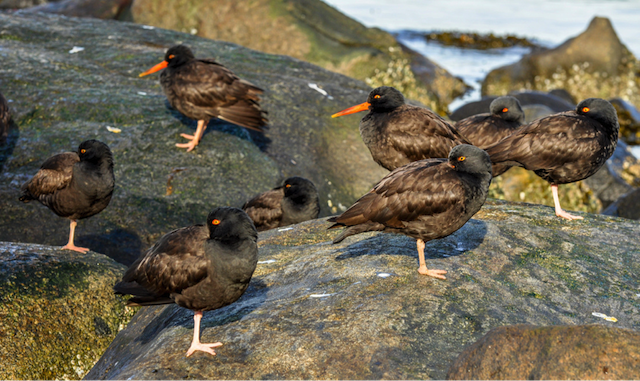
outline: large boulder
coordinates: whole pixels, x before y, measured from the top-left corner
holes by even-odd
[[[103,255],[92,252],[82,254],[42,245],[0,242],[0,363],[0,379],[81,379],[99,358],[118,333],[133,316],[134,310],[125,306],[122,298],[115,295],[112,290],[113,284],[120,279],[126,268]]]
[[[525,324],[544,326],[595,323],[636,330],[640,323],[640,307],[637,294],[640,286],[640,241],[640,222],[588,214],[583,221],[565,221],[555,216],[553,208],[519,203],[489,202],[464,226],[451,236],[425,244],[428,267],[448,270],[446,282],[419,275],[415,240],[406,236],[374,232],[352,236],[336,246],[329,242],[340,232],[326,229],[331,225],[321,219],[259,234],[259,264],[246,294],[235,304],[204,314],[202,336],[203,342],[223,341],[215,357],[202,353],[184,357],[192,336],[193,312],[174,306],[144,307],[117,337],[86,379],[443,379],[451,362],[468,346],[494,328],[506,325]],[[593,311],[618,318],[616,324],[593,315]]]
[[[124,18],[139,23],[191,33],[204,37],[232,42],[254,49],[274,54],[288,55],[361,80],[367,80],[373,88],[383,85],[396,86],[409,98],[416,99],[433,109],[444,113],[449,102],[468,89],[462,80],[452,76],[441,68],[433,72],[434,79],[422,75],[425,65],[423,56],[404,51],[392,35],[378,28],[368,28],[320,0],[191,0],[183,1],[161,0],[136,0]],[[417,76],[415,70],[421,72]]]
[[[77,243],[113,257],[128,265],[161,235],[178,227],[204,222],[209,211],[216,206],[240,206],[255,194],[273,188],[288,176],[302,176],[314,182],[319,191],[323,216],[342,211],[388,172],[374,163],[358,132],[359,116],[332,119],[330,115],[349,105],[363,102],[370,89],[364,83],[289,57],[265,54],[228,43],[213,41],[183,33],[118,21],[63,17],[54,15],[24,14],[0,14],[0,54],[3,63],[0,73],[3,94],[9,99],[18,129],[9,137],[9,146],[0,151],[0,207],[4,216],[0,222],[0,240],[58,245],[67,241],[68,222],[37,203],[24,204],[18,201],[20,185],[36,172],[43,161],[54,154],[76,149],[81,141],[92,138],[106,142],[114,153],[116,186],[111,204],[100,214],[78,223]],[[181,138],[180,133],[194,131],[195,123],[170,110],[156,75],[138,79],[138,74],[161,60],[167,48],[181,42],[193,47],[199,57],[215,57],[240,76],[265,89],[261,104],[269,113],[270,126],[263,136],[223,122],[212,122],[200,145],[190,154],[174,146]]]
[[[640,374],[640,333],[633,330],[593,324],[591,325],[538,327],[529,325],[519,325],[494,328],[478,341],[465,349],[455,361],[449,370],[446,378],[450,380],[480,380],[484,379],[503,380],[515,379],[528,380],[592,380],[605,379],[610,380],[637,379]]]
[[[640,78],[637,73],[640,72],[640,63],[619,39],[609,19],[596,16],[590,23],[586,31],[553,49],[538,50],[524,56],[519,62],[495,69],[488,74],[482,84],[482,95],[504,95],[514,90],[534,90],[547,91],[559,88],[566,89],[577,101],[591,97],[609,98],[620,97],[640,108]]]

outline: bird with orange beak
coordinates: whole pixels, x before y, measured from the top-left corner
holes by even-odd
[[[382,86],[371,91],[366,102],[346,109],[333,115],[334,118],[363,111],[370,111],[362,119],[359,127],[362,138],[377,163],[390,171],[414,161],[432,158],[446,158],[453,147],[462,144],[472,144],[464,137],[448,122],[438,115],[428,109],[406,104],[403,94],[393,87]]]
[[[172,46],[166,53],[164,60],[145,72],[141,73],[140,77],[157,72],[164,69],[160,76],[160,82],[171,106],[189,118],[197,120],[197,129],[194,135],[184,133],[180,135],[190,141],[186,143],[176,143],[177,147],[186,148],[188,152],[194,149],[200,141],[210,119],[217,118],[236,124],[245,128],[262,132],[267,123],[266,112],[262,110],[259,104],[259,94],[263,93],[262,89],[238,77],[229,69],[212,59],[196,59],[192,52],[187,46],[181,45]]]

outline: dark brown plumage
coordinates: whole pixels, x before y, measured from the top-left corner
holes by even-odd
[[[203,312],[220,308],[230,304],[240,298],[247,288],[257,264],[258,253],[257,244],[257,231],[246,213],[237,208],[221,207],[213,210],[207,217],[207,225],[194,225],[178,229],[164,235],[127,270],[122,280],[113,287],[116,293],[134,295],[126,304],[130,306],[140,306],[175,303],[180,306],[194,311],[194,337],[186,356],[199,350],[215,355],[213,348],[223,345],[219,343],[207,344],[199,341],[200,322]]]
[[[444,279],[445,270],[428,270],[424,258],[424,242],[445,237],[462,227],[484,204],[492,177],[490,160],[485,151],[470,145],[458,145],[452,149],[447,159],[429,159],[416,161],[396,169],[382,179],[372,190],[357,201],[344,213],[328,220],[335,223],[331,228],[343,226],[348,227],[333,242],[338,243],[348,236],[369,231],[379,231],[404,234],[417,239],[420,267],[418,271],[422,274]]]
[[[0,92],[0,144],[2,144],[6,141],[10,125],[11,117],[7,101],[4,96]]]
[[[484,149],[500,141],[515,132],[524,122],[524,113],[519,102],[516,98],[510,96],[498,97],[490,103],[490,113],[477,114],[459,121],[455,124],[455,129],[474,145],[480,148]]]
[[[113,172],[113,159],[111,151],[107,145],[96,140],[88,140],[81,143],[77,152],[68,152],[52,156],[43,163],[39,171],[28,181],[22,185],[20,201],[26,202],[37,200],[59,216],[71,219],[69,242],[61,248],[82,252],[86,252],[90,249],[74,246],[74,236],[77,220],[90,217],[102,211],[110,202],[115,183]]]
[[[382,86],[371,91],[365,103],[349,108],[333,115],[335,117],[362,111],[369,110],[368,114],[364,116],[360,123],[360,133],[365,144],[369,149],[374,160],[383,167],[390,171],[414,161],[432,158],[446,158],[453,147],[462,144],[472,144],[464,137],[448,122],[438,115],[427,109],[406,104],[402,93],[393,87]]]
[[[600,168],[613,153],[617,144],[619,128],[616,111],[610,103],[605,100],[597,98],[589,98],[579,103],[575,111],[563,112],[538,119],[523,127],[508,137],[486,149],[495,165],[520,166],[532,171],[551,184],[554,199],[556,215],[570,220],[583,218],[564,212],[560,206],[557,191],[558,185],[582,180],[591,176]],[[493,174],[499,176],[501,172]]]
[[[266,112],[261,109],[259,103],[259,96],[264,90],[238,77],[230,70],[212,59],[196,59],[190,49],[183,45],[177,45],[172,47],[166,52],[164,61],[140,75],[146,75],[167,68],[160,74],[160,82],[171,106],[190,118],[198,120],[197,132],[193,135],[181,134],[185,138],[190,139],[189,143],[175,145],[181,148],[186,148],[189,152],[198,144],[210,119],[219,118],[249,129],[260,131],[267,123]]]
[[[283,185],[258,195],[245,203],[242,208],[249,216],[253,221],[258,231],[262,231],[298,223],[317,218],[320,209],[318,193],[313,183],[305,178],[297,177],[292,177],[285,180]]]

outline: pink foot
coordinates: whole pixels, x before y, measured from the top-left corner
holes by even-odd
[[[584,219],[582,218],[584,217],[573,215],[561,209],[559,210],[560,211],[556,210],[556,215],[559,217],[564,218],[568,220]]]
[[[78,247],[73,244],[68,244],[60,248],[63,249],[70,250],[79,252],[84,253],[88,252],[90,249],[88,248]]]
[[[444,280],[447,278],[443,275],[447,273],[447,271],[445,270],[430,270],[425,267],[427,266],[423,267],[419,267],[418,272],[423,275],[425,275]]]
[[[181,133],[180,135],[185,138],[191,140],[193,140],[195,136],[196,135],[190,135],[185,133]]]
[[[187,148],[186,152],[188,152],[192,151],[197,145],[199,143],[194,140],[192,140],[188,143],[176,143],[176,147],[183,148]]]
[[[210,354],[215,356],[216,352],[211,348],[215,348],[224,345],[220,342],[214,343],[203,343],[195,342],[193,343],[192,343],[186,355],[188,357],[194,353],[196,351],[202,351]]]

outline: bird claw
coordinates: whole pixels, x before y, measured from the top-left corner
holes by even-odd
[[[195,136],[196,135],[190,135],[185,133],[181,133],[180,136],[185,138],[188,139],[193,140]]]
[[[556,210],[556,214],[557,216],[568,220],[572,220],[583,219],[583,218],[584,217],[580,216],[573,215],[561,209],[560,211]]]
[[[188,143],[176,143],[176,147],[183,148],[187,148],[186,152],[190,152],[191,151],[196,147],[198,143],[192,140]]]
[[[88,248],[78,247],[73,244],[68,244],[60,248],[64,250],[69,250],[76,251],[81,253],[85,253],[89,251],[90,249]]]
[[[417,270],[420,274],[425,275],[444,280],[447,278],[443,275],[447,273],[447,271],[445,270],[441,270],[433,269],[435,270],[430,270],[425,267],[421,267]]]
[[[193,343],[187,352],[186,356],[188,357],[194,353],[196,351],[202,351],[210,354],[215,356],[216,352],[211,348],[214,348],[219,347],[223,345],[220,341],[215,343]]]

